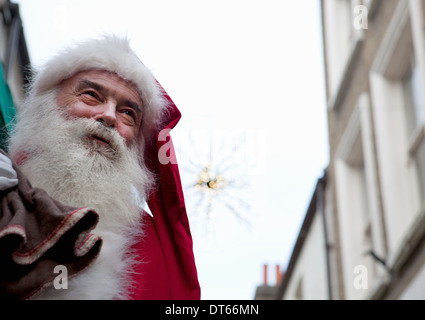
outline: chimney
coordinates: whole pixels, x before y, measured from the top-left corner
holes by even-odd
[[[280,265],[276,265],[276,285],[279,285],[281,283],[282,279],[282,273],[280,271]]]
[[[280,265],[276,265],[275,268],[275,283],[271,286],[279,286],[283,278],[284,275],[285,274],[280,271]],[[269,286],[268,272],[268,264],[264,264],[263,267],[263,286]]]

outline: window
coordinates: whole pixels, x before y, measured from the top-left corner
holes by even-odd
[[[365,252],[373,251],[381,257],[385,255],[385,243],[381,222],[381,214],[377,189],[378,184],[376,177],[374,146],[369,95],[365,93],[360,96],[342,137],[335,155],[335,170],[337,205],[340,228],[342,235],[341,242],[344,282],[348,284],[353,283],[353,271],[358,265],[366,266],[368,271],[368,281],[373,281],[375,275],[383,273]],[[355,289],[351,286],[347,286],[345,294],[348,299],[361,299],[365,293]]]
[[[324,24],[323,24],[325,39],[326,51],[325,49],[329,97],[328,105],[329,109],[337,109],[341,103],[346,92],[348,82],[350,81],[354,66],[359,57],[359,53],[364,37],[364,29],[355,28],[355,7],[361,4],[361,0],[329,0],[323,2]]]
[[[420,193],[421,201],[424,202],[425,196],[425,148],[424,131],[425,109],[425,102],[423,92],[424,84],[421,77],[419,68],[416,62],[413,54],[411,55],[410,62],[402,79],[403,98],[405,114],[406,133],[407,135],[410,159],[414,164],[417,171],[417,183]]]
[[[404,250],[403,241],[423,208],[423,202],[425,198],[425,142],[424,127],[425,109],[423,93],[424,87],[422,76],[425,65],[421,65],[416,53],[423,49],[417,43],[417,35],[423,33],[422,24],[417,23],[409,7],[411,3],[407,1],[399,1],[382,40],[371,69],[370,82],[376,140],[376,147],[383,209],[385,213],[385,225],[388,244],[388,261],[394,264],[397,258]]]
[[[419,69],[415,62],[414,56],[412,55],[409,65],[402,80],[403,89],[404,103],[406,115],[406,119],[407,133],[410,138],[417,128],[421,126],[425,119],[425,107],[423,93],[424,86],[421,78]]]

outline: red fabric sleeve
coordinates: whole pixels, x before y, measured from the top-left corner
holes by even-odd
[[[145,218],[146,235],[135,247],[140,261],[139,270],[135,270],[134,282],[135,286],[132,290],[132,299],[158,299],[163,300],[167,299],[178,300],[200,299],[200,289],[193,251],[193,244],[185,204],[179,171],[176,161],[172,161],[166,164],[160,164],[158,157],[158,152],[166,143],[169,150],[169,154],[175,157],[171,137],[167,135],[168,140],[158,139],[159,130],[155,137],[155,142],[146,148],[151,168],[159,177],[159,184],[148,200],[148,205],[153,215],[153,219],[149,216]],[[177,123],[181,116],[179,111],[169,97],[166,95],[172,107],[170,111],[168,124],[161,129],[171,130]]]

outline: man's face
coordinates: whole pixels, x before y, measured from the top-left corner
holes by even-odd
[[[68,79],[64,80],[58,94],[57,101],[59,107],[66,108],[67,113],[70,117],[85,118],[91,118],[95,120],[103,122],[105,126],[115,128],[121,137],[125,139],[127,146],[131,146],[136,139],[141,125],[142,117],[142,102],[139,94],[135,86],[116,75],[107,71],[93,70],[81,72]],[[93,141],[101,145],[106,143],[104,140],[93,137]]]

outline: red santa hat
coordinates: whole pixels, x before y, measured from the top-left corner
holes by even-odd
[[[157,185],[146,201],[153,216],[145,214],[146,237],[133,247],[139,261],[139,270],[135,270],[131,295],[135,299],[200,299],[200,290],[193,251],[193,246],[178,167],[169,131],[178,123],[181,115],[174,103],[149,70],[139,59],[130,46],[128,40],[112,36],[106,36],[101,38],[88,40],[77,44],[60,52],[34,74],[30,94],[39,94],[56,87],[60,82],[80,72],[94,69],[109,71],[132,83],[139,89],[143,103],[143,114],[144,122],[140,133],[147,139],[144,158],[148,167],[159,177]],[[165,146],[171,161],[160,161],[158,154]]]

